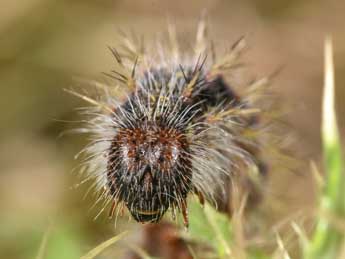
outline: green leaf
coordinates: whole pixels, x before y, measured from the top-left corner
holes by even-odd
[[[337,254],[340,252],[344,237],[344,233],[335,227],[330,221],[330,217],[344,218],[345,214],[345,177],[342,162],[342,157],[334,103],[334,75],[332,45],[331,40],[327,37],[325,44],[325,75],[323,103],[322,135],[326,176],[326,180],[319,203],[319,216],[315,231],[308,246],[306,247],[304,257],[309,259],[324,258],[337,258]]]
[[[220,258],[225,258],[231,254],[231,250],[230,247],[232,235],[232,230],[230,221],[227,216],[220,213],[216,211],[213,207],[206,203],[203,209],[198,202],[191,202],[190,209],[191,213],[190,222],[190,227],[189,229],[191,238],[201,241],[205,242],[212,246],[217,253]]]

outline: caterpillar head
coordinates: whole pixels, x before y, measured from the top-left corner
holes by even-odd
[[[119,130],[113,140],[108,154],[107,177],[109,189],[112,195],[118,199],[124,202],[134,219],[140,222],[155,222],[159,221],[168,208],[172,206],[178,206],[183,203],[191,187],[191,171],[188,142],[184,134],[175,129],[167,128],[147,122],[142,122],[135,128]]]

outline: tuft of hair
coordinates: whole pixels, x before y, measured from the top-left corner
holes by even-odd
[[[192,193],[196,194],[202,203],[207,200],[224,212],[234,210],[232,199],[234,190],[242,190],[243,195],[247,195],[249,201],[258,201],[269,164],[264,160],[268,153],[274,153],[277,140],[271,133],[274,126],[275,116],[267,99],[269,78],[267,77],[255,81],[239,90],[225,79],[240,65],[239,57],[246,48],[245,41],[243,37],[233,44],[230,51],[217,60],[213,43],[207,40],[205,22],[201,21],[197,30],[195,47],[192,51],[181,50],[174,27],[169,25],[168,41],[164,44],[159,40],[149,48],[141,44],[140,40],[123,35],[122,42],[118,48],[109,47],[116,62],[116,69],[104,74],[113,81],[107,86],[97,83],[97,88],[102,89],[98,97],[94,99],[84,94],[73,93],[92,105],[83,110],[86,124],[82,131],[90,134],[91,141],[82,151],[83,155],[82,170],[86,180],[94,181],[92,187],[101,194],[97,202],[103,201],[104,208],[111,203],[110,216],[117,214],[124,205],[138,222],[158,222],[169,208],[175,218],[176,211],[182,212],[185,225],[188,226],[187,196]]]

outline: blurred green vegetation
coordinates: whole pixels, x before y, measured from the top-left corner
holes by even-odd
[[[128,221],[126,217],[118,220],[118,228],[114,229],[114,223],[104,217],[94,221],[98,208],[89,210],[96,198],[91,196],[83,197],[88,187],[71,188],[81,180],[71,171],[79,163],[72,158],[86,143],[86,137],[74,135],[58,136],[63,132],[81,125],[75,121],[81,120],[75,108],[85,105],[82,101],[64,92],[63,88],[79,85],[75,78],[97,79],[101,73],[112,69],[113,61],[107,50],[106,45],[115,45],[118,29],[133,30],[149,38],[166,28],[167,15],[172,17],[183,36],[194,30],[202,9],[208,9],[212,38],[219,47],[220,54],[226,46],[241,35],[249,34],[248,42],[252,45],[247,57],[249,68],[257,75],[266,75],[283,63],[287,66],[277,81],[276,91],[288,107],[294,107],[287,119],[301,141],[295,153],[304,153],[306,158],[315,160],[317,165],[321,164],[321,139],[319,133],[322,85],[322,43],[325,32],[334,35],[337,90],[336,94],[340,137],[344,135],[345,116],[342,116],[345,106],[341,100],[345,97],[345,49],[344,20],[342,10],[345,1],[270,1],[248,0],[239,2],[216,0],[189,1],[127,0],[78,1],[24,0],[1,3],[0,20],[0,79],[1,85],[0,106],[0,258],[36,258],[46,232],[48,237],[43,258],[78,258],[104,241],[125,230],[131,230],[127,238],[103,253],[101,258],[110,258],[121,255],[126,251],[125,241],[132,240],[141,227]],[[315,196],[310,171],[302,169],[297,174],[272,176],[270,185],[272,196],[281,201],[280,208],[272,213],[270,206],[261,218],[266,224],[275,226],[298,211],[313,209]],[[197,204],[192,207],[203,218],[191,217],[191,235],[201,233],[210,239],[216,226],[204,229],[209,223],[207,216],[216,217],[218,238],[224,239],[228,244],[228,231],[234,231],[233,227],[227,228],[222,216],[213,213],[209,207],[201,211]],[[210,244],[215,247],[219,256],[226,254],[228,249],[223,242]],[[265,258],[263,252],[250,247],[258,258]],[[302,220],[301,226],[309,230],[309,223]],[[272,245],[263,249],[272,251]],[[287,251],[293,250],[293,246],[288,246]]]

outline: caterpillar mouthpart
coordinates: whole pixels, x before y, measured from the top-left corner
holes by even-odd
[[[133,210],[135,211],[129,210],[131,214],[136,221],[144,223],[147,222],[156,223],[154,222],[159,222],[160,220],[163,216],[167,208],[164,210],[161,209],[157,210],[146,210],[148,211],[142,210]]]

